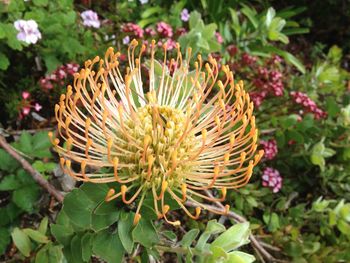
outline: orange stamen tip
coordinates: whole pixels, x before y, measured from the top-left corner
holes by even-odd
[[[134,217],[133,224],[134,226],[138,224],[138,223],[141,218],[141,214],[137,213],[136,213]]]
[[[171,224],[175,226],[180,226],[181,224],[181,222],[180,221],[176,221]]]
[[[228,214],[230,209],[230,205],[226,204],[225,207],[225,214]]]
[[[169,205],[164,205],[162,208],[163,216],[169,211],[170,207]]]
[[[127,186],[123,185],[121,187],[121,193],[124,194],[125,194],[127,190]]]
[[[53,137],[53,133],[51,132],[52,131],[48,132],[48,137],[51,139]]]
[[[57,146],[60,142],[61,141],[57,138],[55,138],[54,141],[54,145]]]
[[[195,217],[198,218],[201,212],[201,208],[200,207],[196,207],[195,210],[196,214]]]
[[[112,189],[109,189],[106,195],[105,200],[105,201],[109,202],[107,201],[111,201],[109,199],[115,194],[115,190],[111,188]]]
[[[158,212],[157,215],[158,220],[159,219],[163,218],[164,215],[163,214]]]
[[[162,192],[165,192],[168,186],[168,182],[164,181],[162,183],[162,187],[161,188]]]
[[[224,199],[225,199],[227,192],[227,188],[225,187],[224,186],[221,190],[223,198]]]

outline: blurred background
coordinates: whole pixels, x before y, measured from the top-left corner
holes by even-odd
[[[153,38],[159,46],[166,42],[169,54],[176,54],[175,46],[178,41],[184,54],[190,46],[194,55],[201,54],[205,60],[211,55],[222,65],[228,65],[238,80],[243,80],[255,106],[256,121],[260,131],[260,148],[265,150],[264,160],[255,171],[250,183],[246,187],[229,193],[233,211],[248,218],[252,230],[271,251],[274,256],[287,262],[350,262],[350,94],[350,2],[346,0],[325,0],[321,1],[295,0],[245,1],[231,0],[187,0],[177,1],[155,0],[96,1],[88,0],[0,0],[0,134],[28,159],[33,166],[49,180],[56,180],[58,158],[50,149],[47,131],[55,129],[54,107],[85,61],[104,54],[109,46],[121,51],[121,60],[127,60],[126,53],[129,44],[134,38],[147,46]],[[10,230],[16,227],[36,227],[47,214],[53,222],[51,203],[29,176],[20,175],[23,170],[1,149],[0,156],[0,260],[26,260],[30,262],[41,247],[33,241],[32,248],[34,255],[15,256],[24,252],[13,243]],[[185,227],[203,229],[206,219],[194,221],[189,219]],[[64,191],[70,191],[75,183],[57,180],[57,187]]]

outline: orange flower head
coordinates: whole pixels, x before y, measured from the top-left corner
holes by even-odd
[[[138,202],[134,221],[135,225],[141,218],[140,209],[146,196],[152,196],[154,201],[154,209],[159,218],[164,218],[168,223],[179,225],[180,221],[170,221],[167,216],[170,206],[166,204],[165,195],[170,195],[191,218],[198,218],[202,209],[209,209],[205,203],[225,200],[227,190],[242,187],[249,181],[254,167],[262,157],[263,151],[257,152],[257,130],[253,113],[253,104],[243,88],[243,82],[234,83],[233,74],[225,64],[221,68],[223,80],[219,80],[219,70],[216,60],[209,56],[208,62],[204,63],[200,55],[194,63],[194,70],[190,71],[190,48],[187,53],[187,60],[183,58],[178,44],[176,58],[171,58],[167,68],[167,48],[164,44],[164,60],[162,64],[155,59],[156,46],[153,40],[150,49],[150,59],[145,62],[148,74],[142,79],[141,72],[141,59],[147,48],[143,45],[139,48],[137,40],[132,40],[128,50],[128,66],[123,74],[119,64],[120,52],[115,53],[111,47],[107,50],[104,59],[97,58],[85,62],[85,68],[75,75],[73,87],[68,85],[66,94],[61,95],[60,101],[55,108],[55,113],[58,124],[58,132],[63,143],[58,139],[51,139],[61,158],[60,162],[65,172],[80,181],[99,183],[118,182],[121,190],[110,189],[106,197],[106,202],[119,198],[126,204]],[[209,197],[202,192],[211,189],[219,189],[219,197]],[[186,208],[186,199],[198,205],[193,214]],[[71,166],[72,162],[80,163],[80,171],[76,173]]]

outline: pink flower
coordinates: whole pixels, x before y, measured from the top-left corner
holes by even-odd
[[[219,32],[216,32],[215,35],[218,43],[221,44],[223,43],[223,38]]]
[[[157,31],[162,37],[171,38],[173,36],[173,32],[172,27],[168,24],[164,22],[159,22],[157,25]]]
[[[319,119],[326,118],[327,114],[327,113],[320,109],[313,100],[310,99],[305,93],[297,91],[298,92],[294,91],[290,92],[290,94],[293,99],[295,103],[300,104],[306,111],[314,114],[315,119]]]
[[[187,9],[186,8],[182,10],[181,15],[181,20],[185,22],[187,22],[189,20],[190,16],[190,15]]]
[[[143,29],[136,24],[132,23],[127,23],[122,26],[122,31],[126,33],[131,33],[131,35],[136,37],[137,38],[142,38],[144,33]]]
[[[154,29],[150,27],[149,27],[145,29],[145,34],[151,36],[157,35],[156,34],[156,33]]]
[[[83,25],[88,26],[86,27],[90,27],[99,28],[100,26],[100,22],[97,13],[91,10],[87,10],[81,13],[81,17],[83,20]]]
[[[28,44],[35,44],[40,38],[41,40],[41,34],[38,28],[38,24],[33,20],[18,20],[14,22],[14,26],[19,33],[17,34],[17,38],[18,40],[26,42]]]
[[[22,93],[22,97],[25,101],[26,100],[30,97],[30,93],[27,91],[23,91]]]
[[[40,111],[42,108],[42,107],[39,103],[35,103],[34,108],[36,111]]]
[[[260,143],[263,147],[264,153],[264,157],[266,160],[270,160],[274,159],[278,152],[277,143],[275,139],[271,139],[267,141],[263,140],[261,140]]]
[[[242,56],[242,60],[243,64],[250,66],[253,64],[255,64],[257,60],[257,57],[249,55],[248,53],[244,53]]]
[[[275,193],[279,192],[282,187],[282,178],[280,175],[279,171],[270,167],[268,167],[264,169],[262,177],[262,184],[264,187],[268,187]]]
[[[232,44],[228,46],[227,49],[227,50],[231,57],[235,56],[237,54],[238,50],[237,46],[236,46]]]
[[[22,111],[23,115],[28,115],[29,114],[31,109],[29,108],[31,107],[26,107],[28,106],[24,107],[23,106]]]

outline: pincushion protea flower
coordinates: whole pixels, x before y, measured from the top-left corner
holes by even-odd
[[[251,177],[253,168],[262,157],[263,151],[256,153],[258,132],[253,114],[253,105],[241,82],[235,85],[233,75],[227,66],[222,66],[224,81],[218,80],[219,70],[216,61],[209,56],[208,63],[203,63],[200,55],[194,65],[195,71],[189,72],[190,59],[183,59],[177,43],[177,59],[171,59],[169,68],[174,69],[171,75],[166,65],[167,56],[165,44],[163,67],[155,61],[156,46],[154,40],[150,46],[150,56],[148,74],[144,79],[141,75],[141,59],[146,50],[145,46],[138,48],[138,42],[133,39],[128,50],[129,64],[123,77],[119,64],[120,52],[114,53],[113,48],[108,48],[104,59],[97,58],[85,62],[85,68],[75,74],[74,87],[68,86],[66,94],[62,95],[55,109],[59,135],[65,141],[64,146],[59,139],[51,139],[61,158],[60,162],[65,172],[78,180],[95,183],[119,182],[120,190],[110,189],[106,197],[106,202],[120,197],[125,204],[138,202],[134,221],[135,225],[141,217],[140,210],[146,196],[153,196],[155,211],[159,217],[174,225],[179,225],[181,221],[170,221],[166,214],[170,208],[163,197],[167,194],[177,202],[187,215],[194,219],[198,218],[202,209],[209,209],[205,203],[225,200],[227,189],[243,187]],[[212,198],[205,195],[203,190],[218,189],[219,197]],[[186,199],[198,205],[193,214],[186,208]],[[80,172],[75,172],[72,168],[72,161],[80,164]],[[145,86],[145,78],[148,78],[149,85]],[[157,76],[158,67],[163,68]],[[226,204],[226,213],[230,207]]]

